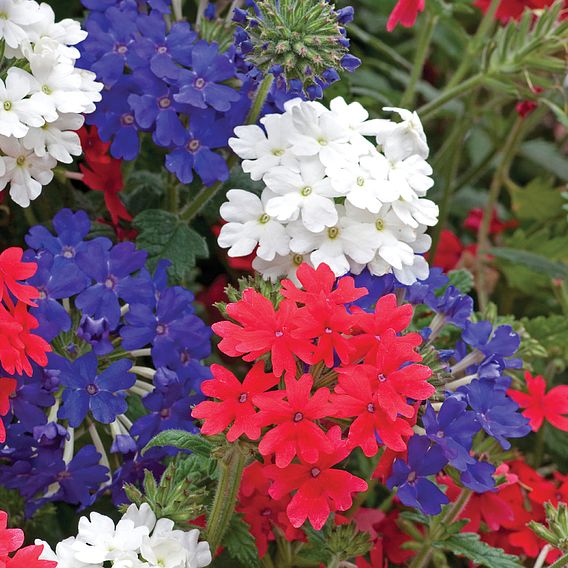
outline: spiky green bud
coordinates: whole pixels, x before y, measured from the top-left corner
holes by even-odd
[[[546,524],[539,523],[532,521],[527,524],[536,535],[564,553],[568,552],[568,505],[560,502],[556,508],[549,502],[545,503]]]

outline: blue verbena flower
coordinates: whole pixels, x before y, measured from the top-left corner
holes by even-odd
[[[389,489],[397,488],[397,495],[404,505],[417,508],[425,514],[436,515],[441,511],[441,507],[449,502],[445,494],[428,477],[438,474],[448,462],[443,450],[439,445],[432,445],[427,437],[415,435],[408,441],[408,457],[407,462],[401,459],[395,459],[392,474],[386,483]]]
[[[519,411],[519,407],[494,381],[483,379],[474,379],[469,385],[459,388],[457,392],[461,393],[475,414],[478,422],[488,435],[496,439],[504,449],[509,449],[511,445],[507,438],[518,438],[526,436],[531,430],[528,421]]]
[[[129,372],[133,363],[125,358],[113,363],[101,372],[98,372],[98,360],[96,354],[91,351],[72,362],[57,355],[51,355],[48,364],[48,368],[59,370],[59,379],[63,387],[62,398],[62,405],[59,410],[58,417],[68,421],[72,427],[78,427],[90,411],[94,419],[104,424],[109,424],[115,420],[118,415],[122,414],[127,410],[126,391],[135,384],[136,378],[134,374]]]

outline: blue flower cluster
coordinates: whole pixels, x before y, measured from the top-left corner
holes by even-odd
[[[357,302],[362,309],[371,310],[378,297],[395,291],[399,297],[416,306],[425,306],[435,314],[428,326],[420,331],[432,347],[445,329],[451,329],[459,337],[451,339],[452,344],[437,350],[438,356],[446,365],[448,380],[438,388],[441,402],[435,403],[436,409],[428,403],[421,417],[423,432],[412,437],[409,441],[407,459],[396,458],[392,474],[387,483],[389,488],[398,487],[398,496],[405,505],[417,508],[427,514],[437,514],[448,499],[430,478],[449,466],[458,472],[462,486],[479,493],[495,490],[495,467],[487,461],[480,461],[471,455],[474,436],[483,431],[506,450],[512,447],[508,439],[524,437],[531,431],[527,420],[520,414],[518,405],[506,394],[512,380],[504,374],[507,369],[520,367],[522,362],[514,356],[520,346],[520,338],[509,325],[494,326],[488,321],[473,321],[473,299],[448,283],[448,278],[440,269],[432,268],[428,278],[409,286],[402,285],[391,275],[376,278],[366,271],[355,277],[356,284],[369,289],[369,295]]]
[[[229,179],[229,170],[225,159],[219,150],[226,147],[236,125],[244,124],[261,77],[239,56],[234,45],[223,53],[218,45],[201,39],[187,22],[179,21],[171,24],[171,2],[166,0],[121,0],[117,2],[82,0],[84,6],[90,10],[84,25],[90,36],[80,45],[82,55],[80,62],[83,67],[96,73],[98,81],[104,83],[103,99],[87,122],[96,125],[103,141],[112,141],[110,152],[116,158],[133,161],[140,153],[142,133],[150,134],[154,143],[166,151],[165,167],[183,183],[190,184],[196,173],[206,186]],[[274,112],[290,99],[302,95],[302,84],[287,86],[285,81],[275,81],[263,112]]]
[[[165,429],[174,428],[198,431],[190,417],[190,406],[202,400],[200,383],[211,375],[201,361],[210,355],[211,331],[194,313],[192,292],[178,286],[167,286],[167,263],[161,263],[153,275],[145,268],[147,254],[130,243],[115,244],[103,237],[86,240],[91,225],[86,213],[63,209],[53,219],[54,234],[42,226],[32,227],[26,239],[29,248],[24,257],[38,264],[38,272],[28,281],[40,290],[41,298],[31,312],[39,321],[38,333],[51,343],[53,349],[45,368],[36,367],[30,380],[18,382],[11,413],[4,418],[8,439],[0,452],[0,481],[6,488],[17,489],[25,497],[29,513],[48,501],[61,500],[84,507],[91,505],[100,493],[111,490],[116,503],[123,500],[122,484],[141,480],[145,469],[160,471],[162,458],[169,450],[152,450],[142,458],[139,452],[154,435]]]

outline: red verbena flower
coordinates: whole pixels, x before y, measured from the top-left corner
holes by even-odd
[[[418,13],[423,11],[425,7],[425,0],[399,0],[391,13],[387,22],[387,31],[392,32],[399,22],[404,27],[412,27],[415,23]]]
[[[6,301],[9,292],[18,300],[32,306],[37,305],[32,301],[40,296],[39,292],[35,287],[17,282],[25,280],[33,276],[37,269],[37,264],[30,262],[22,262],[23,249],[15,247],[11,247],[4,250],[0,255],[0,300]]]
[[[288,466],[296,455],[304,462],[313,463],[317,462],[322,452],[326,453],[333,450],[333,446],[322,430],[314,421],[330,416],[329,392],[328,388],[320,388],[311,395],[313,380],[310,374],[305,374],[297,381],[294,377],[287,377],[285,381],[286,390],[257,395],[253,397],[253,402],[260,409],[259,420],[262,426],[277,425],[262,436],[259,448],[260,453],[264,456],[275,454],[276,465],[281,468]]]
[[[241,301],[227,305],[227,313],[237,324],[227,321],[216,322],[212,327],[213,331],[222,338],[218,348],[224,353],[233,357],[242,357],[246,361],[254,361],[266,353],[270,353],[274,373],[279,377],[285,372],[296,374],[296,356],[303,361],[310,363],[314,347],[307,339],[295,337],[293,333],[297,326],[296,321],[299,309],[294,302],[283,300],[276,310],[269,300],[253,289],[248,289],[243,292]]]
[[[36,319],[27,310],[27,305],[19,301],[11,312],[7,310],[0,303],[0,363],[7,373],[12,373],[32,375],[32,369],[29,359],[31,359],[41,366],[45,366],[47,362],[47,353],[51,351],[50,345],[41,337],[30,332],[39,325]]]
[[[201,386],[202,392],[206,395],[220,400],[220,402],[206,401],[200,403],[192,410],[192,417],[205,420],[201,430],[202,434],[207,435],[219,434],[232,424],[227,433],[227,440],[232,443],[244,433],[252,440],[258,439],[260,435],[260,428],[257,417],[257,413],[253,403],[253,396],[266,391],[276,385],[280,380],[273,374],[264,373],[264,362],[257,362],[247,374],[242,383],[231,372],[219,365],[215,364],[210,367],[214,378],[203,382]]]
[[[504,23],[512,19],[516,20],[520,18],[525,10],[537,10],[545,8],[552,5],[555,0],[501,0],[496,12],[495,16]],[[491,4],[491,0],[476,0],[475,5],[480,8],[483,12],[486,12]]]
[[[489,235],[496,235],[502,233],[506,230],[515,228],[519,225],[515,219],[505,222],[500,219],[497,213],[496,208],[492,212],[489,229]],[[484,214],[483,210],[479,208],[475,208],[470,210],[463,224],[464,228],[472,231],[477,234],[479,232],[482,222]]]
[[[6,416],[10,409],[10,396],[15,392],[17,384],[16,380],[12,378],[0,378],[0,417]],[[0,418],[0,443],[4,442],[6,438],[6,434],[3,421]]]
[[[352,504],[352,493],[361,492],[367,490],[367,483],[363,480],[346,471],[332,467],[347,457],[351,450],[346,440],[341,440],[341,430],[339,426],[334,426],[327,434],[328,440],[334,450],[328,454],[321,453],[318,461],[314,463],[294,463],[285,468],[280,468],[276,465],[266,466],[267,477],[273,481],[268,493],[275,499],[280,499],[296,490],[287,507],[287,514],[293,526],[299,528],[308,519],[315,530],[320,530],[327,520],[331,512],[348,510]]]
[[[440,237],[434,258],[431,262],[432,266],[440,267],[447,272],[456,268],[461,259],[464,249],[464,245],[456,234],[449,230],[445,229],[440,232]],[[427,260],[430,260],[429,255],[426,255]]]
[[[349,302],[353,302],[369,293],[366,288],[356,288],[352,277],[346,276],[336,280],[335,275],[328,265],[322,263],[316,269],[304,262],[297,270],[296,275],[302,285],[303,289],[299,289],[290,279],[284,279],[281,283],[281,294],[286,298],[305,305],[310,306],[313,301],[323,301],[327,304],[343,305]]]
[[[555,387],[546,392],[546,380],[541,376],[532,376],[529,372],[525,372],[525,377],[528,393],[517,391],[512,389],[508,390],[508,395],[526,410],[521,413],[530,420],[530,425],[533,431],[539,431],[545,419],[559,430],[568,431],[568,416],[563,416],[568,414],[568,385],[563,385]]]

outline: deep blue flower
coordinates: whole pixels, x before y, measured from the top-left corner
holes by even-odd
[[[430,446],[430,441],[427,437],[415,435],[408,441],[408,456],[407,463],[401,459],[397,458],[394,463],[391,477],[387,480],[387,486],[391,489],[397,488],[397,495],[404,505],[417,508],[425,514],[434,515],[440,513],[441,507],[449,502],[446,496],[428,477],[439,473],[448,462],[441,447],[437,445]]]
[[[95,354],[100,356],[110,354],[114,349],[111,341],[110,332],[110,326],[106,318],[94,319],[84,314],[77,329],[77,336],[91,345]]]
[[[204,110],[193,112],[191,119],[190,126],[187,132],[184,144],[168,154],[166,158],[166,169],[175,174],[182,183],[187,184],[191,183],[194,176],[193,171],[197,172],[205,185],[211,185],[217,181],[226,181],[229,176],[229,171],[224,158],[212,150],[226,146],[229,134],[219,127],[219,122],[216,118],[214,110]]]
[[[530,431],[529,421],[518,412],[519,406],[509,396],[492,381],[475,379],[469,385],[459,388],[457,392],[463,395],[476,415],[477,420],[486,433],[496,439],[504,449],[508,449],[512,446],[506,438],[518,438],[526,436]]]
[[[356,288],[367,288],[368,294],[352,303],[367,311],[373,311],[378,299],[384,295],[394,292],[396,285],[396,280],[393,274],[388,274],[380,277],[373,275],[365,268],[360,274],[353,276]]]
[[[460,478],[463,485],[477,493],[483,493],[489,491],[493,491],[495,488],[495,480],[493,476],[496,470],[495,466],[486,462],[479,462],[475,459],[475,463],[468,465],[467,470],[462,473]]]
[[[470,454],[473,437],[480,429],[474,413],[466,410],[467,403],[454,397],[449,397],[444,401],[438,415],[429,403],[423,416],[423,424],[428,438],[434,443],[441,447],[445,456],[451,465],[461,471],[465,471],[468,466],[476,461]]]
[[[92,247],[88,255],[79,253],[77,257],[77,262],[80,268],[96,282],[77,296],[75,303],[78,309],[96,319],[106,318],[111,328],[115,330],[120,318],[120,309],[119,298],[127,300],[132,291],[131,274],[143,267],[148,253],[136,249],[135,245],[130,242],[122,242],[109,249],[103,246]]]
[[[420,280],[411,285],[406,287],[405,300],[413,304],[425,304],[433,308],[437,305],[438,301],[436,294],[440,289],[448,283],[448,277],[443,273],[442,269],[434,267],[430,269],[429,276],[424,280]]]
[[[473,299],[469,296],[461,293],[458,289],[453,286],[448,286],[442,295],[431,307],[439,313],[444,315],[447,322],[455,325],[458,327],[463,328],[468,320],[472,316],[474,306]]]
[[[205,41],[199,41],[193,46],[192,55],[192,71],[181,71],[178,78],[181,91],[173,97],[177,102],[184,103],[203,110],[209,106],[220,112],[225,112],[231,108],[231,104],[239,99],[238,93],[232,88],[220,83],[235,77],[235,68],[229,57],[220,53],[216,44],[209,44]]]
[[[120,434],[115,436],[110,451],[112,453],[117,453],[126,454],[135,453],[137,450],[137,445],[134,439],[130,435],[124,434]]]
[[[477,349],[487,356],[494,356],[509,357],[515,354],[519,347],[520,343],[520,336],[508,325],[501,325],[494,329],[490,321],[481,321],[476,323],[467,322],[462,337],[464,341],[472,347]]]
[[[122,359],[113,363],[100,373],[97,373],[98,367],[98,361],[96,356],[93,352],[89,352],[72,362],[55,355],[50,358],[49,367],[56,367],[60,372],[60,381],[64,388],[62,396],[63,404],[59,410],[58,417],[62,419],[67,419],[71,427],[78,427],[90,411],[96,421],[106,424],[113,422],[118,414],[123,414],[127,409],[125,391],[134,385],[136,379],[134,374],[128,371],[133,366],[130,360]]]

